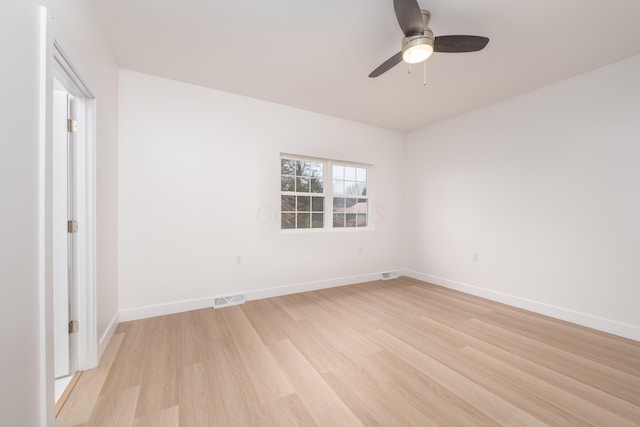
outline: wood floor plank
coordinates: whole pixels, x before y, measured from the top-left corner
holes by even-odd
[[[457,395],[451,390],[425,375],[410,364],[388,351],[385,350],[374,356],[377,364],[382,368],[388,371],[393,379],[390,384],[395,393],[399,396],[405,396],[402,400],[407,402],[418,410],[421,415],[437,425],[474,426],[498,426],[498,422],[489,417],[477,408]]]
[[[342,363],[336,352],[333,342],[328,342],[320,338],[320,336],[326,336],[317,325],[312,324],[305,319],[301,319],[291,324],[283,325],[283,329],[287,331],[288,338],[304,355],[312,366],[319,372],[328,372],[341,367]]]
[[[533,426],[543,426],[544,423],[488,391],[477,384],[404,342],[394,337],[384,330],[378,330],[372,334],[379,343],[418,370],[443,386],[454,387],[456,394],[483,412],[491,418],[504,425]]]
[[[226,420],[224,409],[222,405],[223,400],[216,395],[215,384],[222,384],[227,385],[224,380],[226,377],[226,369],[219,375],[223,378],[214,383],[208,374],[208,369],[214,369],[218,366],[213,366],[205,367],[205,362],[198,362],[181,368],[179,388],[180,393],[179,398],[179,421],[180,425],[185,426],[204,427],[216,425],[223,425]],[[232,389],[228,395],[233,395]]]
[[[56,426],[102,425],[107,426],[332,426],[336,425],[433,426],[640,425],[640,343],[407,278],[397,278],[274,298],[221,309],[206,309],[120,324],[97,368],[84,372],[56,420]]]
[[[594,361],[635,376],[640,376],[640,366],[636,366],[633,362],[640,359],[640,349],[619,340],[614,341],[609,337],[605,338],[592,333],[584,328],[560,326],[557,321],[537,315],[524,314],[515,318],[504,313],[492,312],[477,317],[481,320],[544,343],[563,350],[577,351]],[[585,341],[586,336],[591,338]]]
[[[317,425],[306,407],[297,394],[292,394],[269,403],[262,408],[263,416],[262,422],[267,425],[293,427],[297,426],[302,427],[312,427]]]
[[[549,424],[580,425],[591,423],[598,425],[614,425],[620,427],[626,426],[630,427],[637,424],[601,407],[595,405],[575,395],[558,388],[551,388],[550,384],[524,371],[513,368],[499,360],[486,355],[470,346],[461,351],[460,364],[467,366],[474,366],[474,372],[484,371],[491,380],[482,382],[486,388],[492,390],[492,384],[504,384],[502,393],[496,392],[500,396],[518,406],[535,414],[537,418],[543,420]],[[532,408],[526,404],[535,400],[532,396],[543,401],[537,408]],[[553,418],[545,419],[547,415],[560,415],[564,418]],[[519,398],[526,393],[529,397],[525,399]],[[545,408],[544,414],[539,408]],[[563,415],[570,414],[571,418]]]
[[[152,337],[151,331],[156,323],[156,319],[145,319],[137,322],[127,322],[118,326],[117,332],[123,331],[123,339],[121,350],[117,354],[113,364],[113,368],[106,380],[103,388],[100,394],[108,394],[115,393],[122,389],[141,385],[142,381],[144,361],[145,349],[149,349]]]
[[[158,412],[178,405],[179,401],[177,385],[179,381],[180,360],[178,354],[184,350],[179,347],[181,332],[184,328],[184,322],[175,322],[173,318],[164,316],[152,319],[154,332],[144,350],[144,367],[140,389],[141,393],[139,401],[136,407],[136,417],[140,417]]]
[[[476,319],[472,320],[461,326],[462,330],[476,337],[492,342],[507,350],[528,358],[532,358],[541,364],[575,379],[584,382],[634,404],[640,406],[640,378],[627,374],[588,359],[579,353],[568,352],[522,335],[517,334],[500,327]]]
[[[507,402],[534,416],[546,424],[557,425],[579,425],[584,422],[567,411],[554,406],[554,402],[545,399],[539,394],[532,393],[531,385],[525,381],[529,376],[523,371],[519,372],[514,368],[509,376],[505,374],[506,369],[498,369],[495,364],[483,364],[476,362],[471,358],[464,358],[469,347],[453,348],[443,345],[438,337],[431,334],[431,330],[424,330],[425,340],[410,340],[412,347],[441,364],[472,381],[493,394]],[[406,334],[397,334],[394,330],[393,335],[400,339]]]
[[[102,395],[98,398],[94,409],[88,422],[84,424],[85,426],[100,427],[110,427],[114,426],[123,427],[131,427],[134,423],[134,414],[140,390],[139,386],[124,389],[121,393],[116,394]]]
[[[559,390],[567,392],[586,401],[591,405],[602,408],[604,412],[608,410],[640,426],[640,413],[639,408],[631,403],[570,377],[537,363],[535,358],[523,357],[505,350],[500,347],[466,334],[458,330],[425,317],[421,317],[421,321],[431,330],[439,330],[441,334],[457,337],[458,340],[468,342],[468,348],[475,349],[507,365],[520,371],[525,372],[545,382],[548,386],[548,392]]]
[[[244,363],[245,369],[250,373],[250,377],[258,395],[259,403],[263,405],[270,401],[284,397],[295,392],[287,378],[282,373],[281,369],[275,361],[259,336],[241,309],[236,306],[224,309],[221,314],[232,334],[233,341],[237,347],[239,356]]]
[[[140,418],[135,418],[134,427],[180,427],[179,418],[179,406],[175,406],[161,411],[155,414],[148,415]]]
[[[293,344],[290,340],[285,340],[269,346],[269,348],[294,387],[296,392],[317,424],[324,426],[358,426],[363,425],[360,421],[313,367],[309,363]]]
[[[65,404],[56,419],[56,426],[65,426],[78,425],[84,423],[90,419],[100,392],[111,371],[114,362],[123,342],[125,333],[115,333],[104,352],[100,365],[97,368],[85,371],[78,381],[76,385],[78,391],[71,393]]]
[[[245,304],[241,307],[254,328],[265,344],[271,344],[282,340],[287,339],[287,333],[282,329],[281,324],[287,324],[295,321],[281,310],[272,299],[255,300],[250,304]]]

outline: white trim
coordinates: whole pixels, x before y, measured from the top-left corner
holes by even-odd
[[[382,273],[373,273],[302,283],[249,291],[238,291],[237,294],[244,294],[247,301],[255,300],[323,289],[361,283],[371,281],[380,280]],[[120,310],[119,317],[121,322],[136,320],[177,313],[208,308],[213,308],[213,296],[208,297],[133,308]]]
[[[247,301],[255,300],[293,294],[298,293],[349,285],[372,281],[381,280],[382,272],[378,273],[374,273],[350,276],[338,278],[295,284],[244,292]]]
[[[54,39],[53,46],[54,72],[54,77],[62,83],[66,90],[70,91],[74,95],[91,99],[95,98],[90,90],[78,73],[66,54],[57,42]]]
[[[119,323],[119,313],[116,314],[105,330],[99,341],[98,348],[98,359],[100,359],[110,341],[114,334]]]
[[[475,286],[429,274],[404,269],[402,275],[450,289],[473,295],[551,317],[637,341],[640,341],[640,327],[560,307]]]
[[[119,318],[121,322],[125,322],[130,321],[166,315],[189,311],[197,310],[207,308],[211,308],[213,305],[213,297],[205,297],[207,298],[202,298],[178,301],[167,303],[124,309],[119,311]]]
[[[47,9],[43,6],[39,6],[39,121],[39,145],[38,212],[39,244],[38,251],[39,313],[40,317],[39,358],[41,368],[39,372],[39,388],[40,426],[45,427],[54,423],[55,413],[54,363],[53,354],[53,295],[51,291],[53,281],[52,264],[52,232],[49,222],[51,218],[51,143],[52,139],[51,128],[53,82],[50,61],[52,57],[49,50],[51,38]]]

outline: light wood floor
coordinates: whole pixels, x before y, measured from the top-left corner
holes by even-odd
[[[368,425],[393,426],[492,426],[580,425],[615,426],[640,425],[640,343],[580,327],[402,277],[394,281],[375,282],[250,302],[241,306],[202,310],[120,324],[102,359],[100,366],[83,374],[57,419],[57,426],[91,425],[120,426],[247,426],[258,425],[347,426]]]

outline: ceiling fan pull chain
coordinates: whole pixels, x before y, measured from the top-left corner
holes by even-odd
[[[424,61],[423,64],[423,86],[426,86],[426,61]]]
[[[408,64],[408,74],[411,74],[412,70],[411,64],[409,62]]]

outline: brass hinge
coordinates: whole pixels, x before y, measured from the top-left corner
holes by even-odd
[[[76,320],[74,320],[69,322],[69,334],[76,333],[78,332],[79,328],[79,322]]]
[[[78,222],[74,220],[69,220],[68,223],[68,233],[76,233],[78,230]]]
[[[68,119],[68,132],[74,133],[77,132],[78,128],[78,124],[76,120],[72,119]]]

